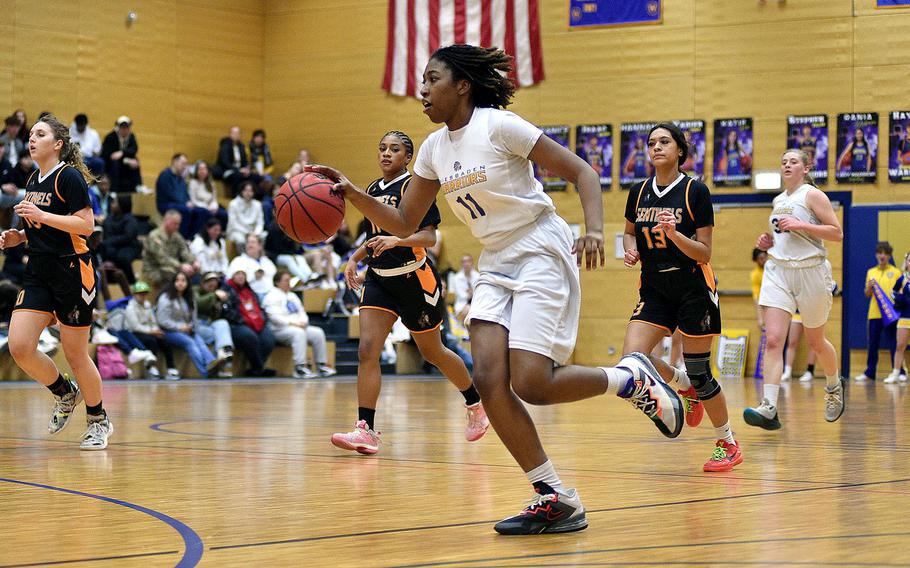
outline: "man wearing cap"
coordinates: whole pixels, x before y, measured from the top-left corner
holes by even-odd
[[[141,175],[138,157],[138,144],[135,136],[131,130],[131,119],[127,116],[120,116],[115,123],[115,127],[105,138],[102,145],[101,156],[105,161],[105,169],[111,179],[113,192],[134,192],[137,186],[141,184]]]
[[[74,121],[70,126],[70,135],[71,141],[79,145],[85,164],[95,176],[100,176],[104,171],[104,160],[100,158],[102,148],[100,136],[96,130],[88,126],[89,121],[87,115],[80,113],[75,116]]]

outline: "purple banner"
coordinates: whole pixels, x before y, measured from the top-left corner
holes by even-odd
[[[569,0],[569,28],[652,23],[661,23],[661,0]]]
[[[835,179],[837,183],[876,183],[876,166],[878,143],[878,113],[842,113],[838,115],[837,132],[837,158]]]
[[[888,294],[886,294],[879,284],[879,283],[873,280],[872,285],[873,296],[874,296],[879,307],[882,318],[882,323],[884,326],[888,326],[897,321],[900,317],[895,308],[893,302]]]
[[[910,0],[877,0],[876,8],[910,8]]]
[[[644,181],[652,175],[653,168],[647,153],[647,139],[649,131],[657,123],[651,122],[627,123],[621,125],[620,154],[620,184],[622,188],[629,189],[632,185]]]
[[[729,187],[750,185],[752,176],[753,140],[752,118],[734,118],[732,119],[719,119],[714,121],[714,161],[713,182],[715,186],[725,186]]]
[[[673,121],[682,131],[688,143],[689,149],[687,160],[681,165],[681,170],[687,175],[701,181],[704,180],[706,148],[707,143],[706,134],[705,121],[701,120],[690,120],[686,121]]]
[[[888,172],[890,181],[897,183],[910,183],[910,111],[894,111],[890,113],[889,134],[890,139]]]
[[[602,191],[610,190],[612,183],[612,169],[613,141],[612,124],[599,124],[597,125],[580,125],[576,127],[576,154],[584,160],[592,167],[599,177]]]
[[[829,152],[828,119],[827,115],[805,115],[797,116],[791,114],[788,118],[788,128],[787,149],[801,149],[808,154],[812,168],[811,174],[817,185],[825,185],[828,181],[828,156]]]
[[[554,173],[547,170],[535,163],[534,166],[534,175],[541,183],[545,191],[565,191],[568,185],[566,181]],[[569,150],[569,140],[570,126],[541,126],[540,129],[550,138]]]

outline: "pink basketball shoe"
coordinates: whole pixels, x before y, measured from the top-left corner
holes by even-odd
[[[467,413],[467,419],[468,423],[465,429],[465,436],[467,440],[472,442],[480,439],[486,432],[490,424],[481,401],[471,406],[466,405]]]
[[[380,445],[380,433],[370,429],[364,420],[360,420],[356,423],[353,431],[346,433],[337,433],[333,434],[331,440],[332,444],[339,448],[347,450],[355,451],[362,454],[371,455],[377,453]]]

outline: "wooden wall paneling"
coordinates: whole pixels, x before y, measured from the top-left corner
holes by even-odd
[[[867,2],[875,0],[805,0],[780,4],[774,0],[770,0],[763,6],[755,2],[731,2],[724,0],[695,0],[695,25],[700,28],[712,26],[721,26],[770,21],[781,23],[792,21],[803,21],[811,19],[826,19],[834,17],[848,17],[852,15],[854,2]]]
[[[853,23],[855,39],[854,52],[854,64],[858,67],[882,65],[905,65],[907,61],[906,55],[910,50],[910,9],[904,10],[877,10],[872,14],[865,16],[853,18]]]
[[[910,13],[910,8],[906,7],[877,9],[877,0],[852,0],[854,7],[854,13],[857,17],[868,16],[893,16],[904,15]]]

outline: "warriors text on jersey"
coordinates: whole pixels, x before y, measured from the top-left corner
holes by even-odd
[[[399,246],[387,250],[378,256],[370,256],[368,261],[370,268],[386,269],[403,267],[423,260],[426,256],[426,250],[421,247],[409,247]],[[388,183],[381,178],[372,182],[366,192],[386,204],[398,208],[402,195],[406,191],[411,179],[410,173],[406,172]],[[433,203],[418,227],[422,229],[429,226],[436,226],[441,222],[440,213],[435,203]],[[370,222],[366,236],[367,240],[379,235],[387,236],[391,234]]]
[[[714,225],[714,215],[709,191],[706,185],[681,173],[676,180],[666,187],[657,186],[655,177],[650,178],[632,188],[627,199],[625,218],[635,225],[635,235],[643,272],[656,272],[693,267],[698,263],[679,249],[664,233],[658,226],[658,214],[662,211],[669,211],[675,216],[677,233],[693,239],[698,228]]]
[[[35,173],[27,183],[24,200],[32,202],[41,210],[55,215],[70,215],[90,206],[90,201],[87,185],[81,173],[73,167],[61,162],[46,174]],[[71,233],[33,221],[23,220],[29,254],[46,254],[56,256],[78,255],[88,252],[85,237]]]
[[[457,131],[450,131],[446,126],[432,133],[419,149],[414,168],[414,173],[426,179],[439,181],[441,190],[456,216],[470,228],[474,236],[486,247],[500,249],[516,241],[544,214],[555,211],[552,201],[535,178],[528,156],[542,134],[541,130],[511,112],[489,108],[475,108],[468,124]]]

